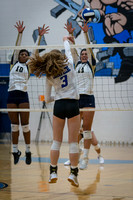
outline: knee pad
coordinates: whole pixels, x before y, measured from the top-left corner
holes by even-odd
[[[92,135],[91,131],[85,130],[87,131],[83,131],[84,139],[92,139]]]
[[[22,128],[23,132],[25,133],[29,132],[29,124],[25,125],[23,125]]]
[[[54,139],[51,147],[51,150],[58,150],[59,151],[60,150],[61,142],[59,142],[55,140]]]
[[[15,124],[11,124],[12,133],[13,132],[18,132],[19,130],[19,125]]]
[[[69,146],[69,153],[79,153],[79,146],[77,142],[72,142],[74,143],[70,143]]]
[[[98,145],[94,146],[95,151],[96,150],[100,149],[100,144],[96,144]]]

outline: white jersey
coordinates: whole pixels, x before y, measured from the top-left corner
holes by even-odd
[[[78,88],[77,90],[76,79],[76,75],[73,64],[73,59],[71,54],[69,42],[68,41],[64,41],[64,43],[65,53],[68,59],[68,65],[65,67],[65,71],[60,75],[56,77],[52,77],[48,78],[46,76],[46,102],[50,102],[54,100],[65,99],[79,99]],[[55,96],[53,97],[51,97],[51,92],[52,86],[54,87],[55,91]]]
[[[75,70],[76,70],[77,78],[77,87],[78,85],[79,94],[84,94],[91,95],[93,94],[93,90],[94,78],[92,70],[90,64],[89,66],[89,62],[85,63],[81,63],[80,60],[77,64],[77,66]]]
[[[27,84],[29,77],[29,71],[27,65],[24,63],[16,62],[16,63],[11,69],[9,79],[9,87],[8,91],[18,90],[21,91],[26,92],[27,90]]]

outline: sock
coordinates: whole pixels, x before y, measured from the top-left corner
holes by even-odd
[[[89,153],[89,149],[84,149],[83,156],[84,158],[88,158]]]
[[[57,165],[52,165],[52,164],[50,165],[54,168],[56,168]]]
[[[26,151],[27,153],[30,152],[30,144],[26,144]]]
[[[18,144],[13,144],[13,152],[16,153],[18,152]]]
[[[77,168],[77,166],[71,166],[72,170],[73,169]]]

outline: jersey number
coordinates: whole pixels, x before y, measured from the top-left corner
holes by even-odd
[[[65,75],[63,76],[59,79],[63,81],[63,84],[60,86],[63,88],[67,86],[68,84],[68,82],[67,75]]]
[[[18,72],[23,72],[23,67],[18,66],[16,70]]]

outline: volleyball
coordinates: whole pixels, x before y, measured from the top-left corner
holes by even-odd
[[[90,19],[95,17],[95,14],[93,10],[89,8],[85,8],[82,13],[82,18],[86,21],[88,22],[89,20]]]

